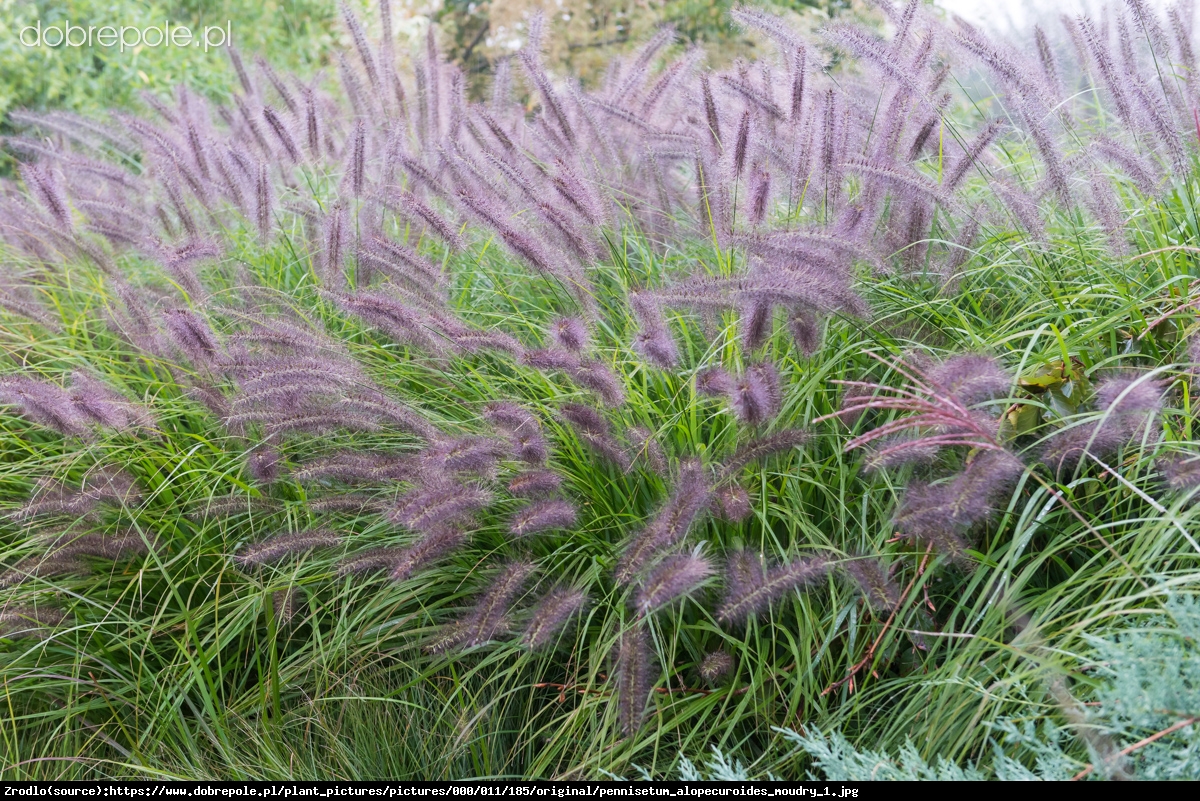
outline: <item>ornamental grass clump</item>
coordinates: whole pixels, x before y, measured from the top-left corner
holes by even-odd
[[[1158,29],[1139,3],[1105,23],[1066,19],[1062,38],[1039,30],[1033,47],[1007,43],[911,2],[879,5],[888,33],[836,20],[809,37],[763,9],[736,8],[731,19],[763,42],[761,59],[717,69],[667,25],[589,88],[546,67],[547,19],[531,15],[514,56],[499,63],[489,95],[443,53],[435,26],[402,51],[386,0],[376,26],[343,9],[350,47],[326,77],[289,77],[231,51],[241,88],[222,103],[185,91],[151,100],[152,117],[19,112],[5,145],[20,165],[0,192],[0,626],[38,643],[0,641],[15,727],[7,763],[25,764],[77,734],[95,764],[266,765],[284,775],[317,751],[310,724],[337,731],[375,682],[449,771],[587,778],[702,750],[714,738],[773,754],[771,727],[832,720],[898,745],[919,715],[931,749],[983,754],[983,724],[1018,707],[1055,715],[1071,706],[1030,679],[1021,698],[1003,673],[1035,650],[1033,673],[1066,667],[1084,628],[1152,605],[1158,582],[1191,582],[1196,474],[1190,413],[1191,253],[1196,80],[1188,25]]]

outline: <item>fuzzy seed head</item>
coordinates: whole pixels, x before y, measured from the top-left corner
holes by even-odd
[[[696,554],[677,554],[664,559],[649,572],[639,588],[636,598],[636,607],[641,614],[645,615],[665,606],[676,599],[690,594],[699,588],[713,572],[712,564],[708,560]]]
[[[734,664],[733,657],[724,651],[714,651],[705,656],[698,669],[701,679],[711,686],[716,686],[727,676],[732,672]]]
[[[554,638],[587,604],[587,594],[581,590],[569,588],[558,588],[547,593],[533,609],[522,640],[523,645],[531,650],[536,650],[549,644]]]

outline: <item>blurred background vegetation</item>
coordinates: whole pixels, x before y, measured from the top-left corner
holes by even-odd
[[[0,0],[0,115],[19,108],[39,109],[62,108],[92,114],[108,109],[136,107],[140,91],[167,92],[182,82],[210,97],[228,92],[234,78],[226,53],[218,48],[205,54],[202,50],[144,46],[121,53],[116,47],[24,47],[19,40],[20,30],[40,19],[43,27],[69,22],[73,25],[161,26],[164,20],[193,27],[230,21],[236,45],[245,52],[267,54],[276,66],[307,73],[324,62],[342,36],[335,3],[330,0],[175,0],[167,2],[146,2],[142,0]]]
[[[10,110],[61,108],[95,115],[109,109],[138,108],[141,92],[168,93],[180,82],[215,99],[231,90],[235,79],[225,52],[144,46],[122,53],[114,47],[24,47],[18,39],[20,30],[40,19],[43,24],[158,26],[165,20],[193,27],[230,22],[236,46],[247,56],[264,55],[277,68],[309,76],[330,65],[338,49],[348,44],[336,0],[0,0],[0,133],[8,129],[7,114]],[[549,29],[546,37],[547,63],[559,76],[574,75],[590,86],[603,79],[604,64],[615,54],[631,49],[663,23],[676,26],[679,47],[704,42],[713,66],[721,66],[737,58],[754,58],[758,39],[730,26],[727,14],[733,0],[392,0],[398,53],[418,48],[431,21],[438,26],[438,40],[447,57],[465,67],[475,95],[486,93],[494,65],[524,44],[528,17],[539,10],[545,12]],[[814,27],[830,16],[849,13],[861,18],[870,14],[863,0],[771,0],[754,4],[787,14],[799,27]],[[378,32],[377,0],[348,0],[348,6]]]

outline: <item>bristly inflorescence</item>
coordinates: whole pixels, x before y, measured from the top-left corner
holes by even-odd
[[[900,601],[900,589],[893,581],[886,567],[877,559],[870,557],[856,557],[844,562],[840,567],[858,588],[869,607],[877,613],[887,614],[893,611]]]
[[[692,459],[681,463],[673,492],[642,530],[635,533],[625,548],[617,565],[616,578],[619,583],[628,583],[649,564],[657,554],[683,540],[698,517],[706,510],[711,494],[710,480],[706,469],[698,459]]]
[[[473,647],[495,639],[506,633],[511,623],[509,613],[513,603],[536,568],[530,562],[512,562],[502,567],[473,609],[465,616],[451,624],[446,634],[434,644],[433,650],[442,651],[452,647]]]
[[[293,555],[300,554],[320,548],[336,547],[341,541],[337,534],[327,529],[314,530],[302,530],[283,534],[249,545],[234,558],[237,564],[243,567],[254,567],[273,563]]]
[[[588,600],[587,595],[583,590],[570,588],[557,588],[547,593],[532,610],[521,642],[530,649],[538,649],[550,643],[586,605]]]
[[[639,625],[622,632],[615,648],[614,668],[619,722],[624,735],[632,735],[641,727],[652,686],[652,672],[654,668],[654,655],[646,629]]]
[[[762,611],[792,591],[814,585],[825,578],[829,567],[828,562],[820,558],[803,559],[788,563],[764,567],[757,556],[747,551],[739,551],[731,554],[727,561],[725,599],[717,613],[717,619],[726,624],[740,624],[755,614]]]
[[[707,559],[697,554],[688,553],[669,556],[663,559],[649,571],[638,589],[635,605],[640,614],[646,614],[661,608],[677,598],[685,596],[695,591],[713,572],[713,568]]]

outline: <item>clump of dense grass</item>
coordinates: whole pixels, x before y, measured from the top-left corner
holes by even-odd
[[[895,12],[889,41],[840,24],[811,44],[762,11],[738,9],[735,21],[773,39],[780,58],[711,75],[692,51],[656,70],[673,36],[665,29],[592,93],[548,75],[539,58],[539,23],[516,61],[535,113],[500,72],[490,102],[467,103],[463,74],[442,60],[431,36],[423,58],[401,65],[346,13],[354,49],[340,64],[338,92],[236,62],[243,91],[225,108],[184,92],[154,120],[27,117],[31,134],[13,141],[24,186],[3,196],[7,370],[1,377],[4,607],[7,762],[15,773],[170,771],[188,775],[431,774],[431,752],[448,775],[598,775],[639,765],[659,771],[714,744],[798,770],[771,727],[829,723],[884,749],[913,740],[923,755],[987,758],[979,723],[1023,709],[1062,715],[1078,701],[1060,675],[1110,619],[1147,609],[1196,580],[1188,328],[1192,215],[1192,49],[1184,24],[1170,41],[1139,3],[1111,31],[1072,21],[1078,68],[1041,34],[1038,64],[966,27],[949,28],[914,2]],[[342,730],[370,703],[395,709],[396,743]],[[991,80],[1003,95],[976,95]]]

